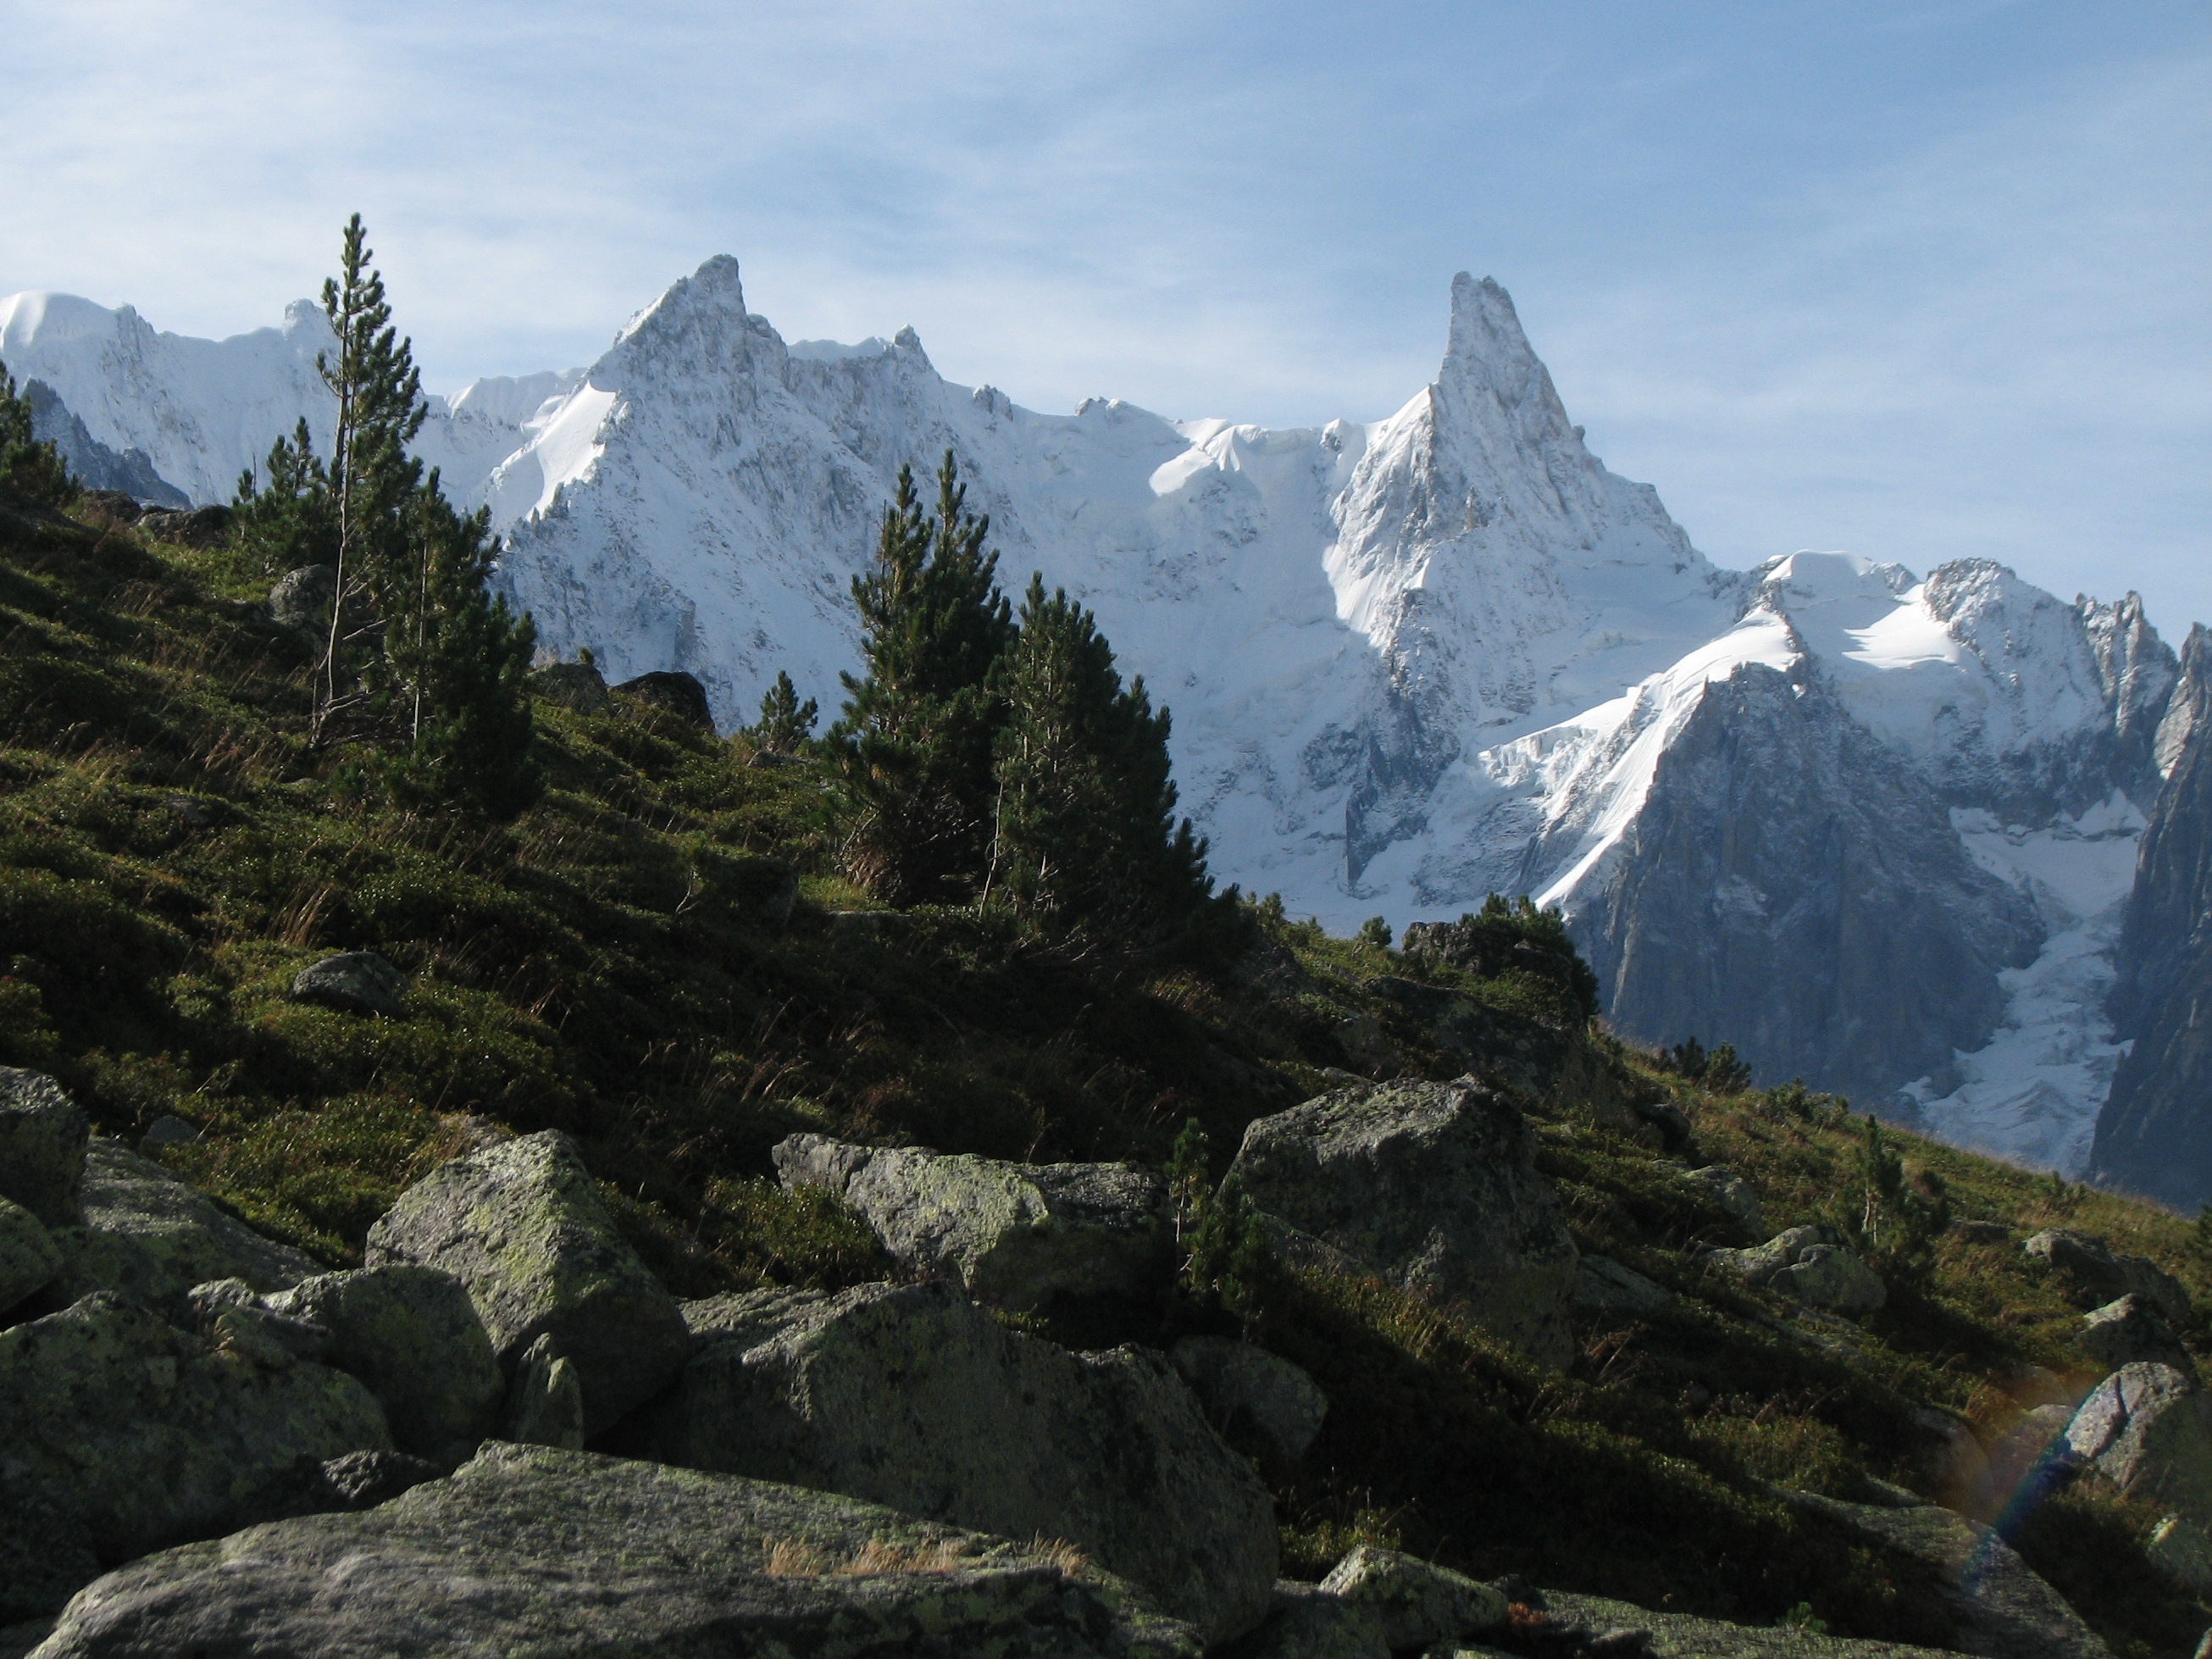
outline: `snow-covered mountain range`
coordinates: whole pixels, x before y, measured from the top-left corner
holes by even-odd
[[[1645,486],[1617,477],[1588,451],[1498,284],[1458,276],[1437,379],[1385,420],[1289,430],[1165,417],[1108,398],[1051,416],[939,377],[912,331],[855,345],[787,341],[745,306],[736,262],[713,258],[636,316],[588,370],[481,382],[434,404],[419,447],[455,495],[489,504],[507,545],[501,577],[558,654],[591,647],[615,678],[676,667],[697,675],[725,726],[743,720],[779,668],[831,708],[857,647],[848,580],[866,562],[898,466],[956,452],[1012,586],[1036,569],[1095,609],[1121,658],[1173,711],[1178,781],[1221,875],[1336,926],[1452,917],[1496,890],[1561,904],[1600,973],[1614,1024],[1646,1040],[1731,1039],[1771,1081],[1795,1075],[1919,1119],[1943,1137],[2075,1174],[2121,1053],[2104,1011],[2141,836],[2171,756],[2155,740],[2179,671],[2135,599],[2063,602],[1982,561],[1915,574],[1864,556],[1800,551],[1741,573],[1713,567]],[[133,312],[36,293],[0,301],[0,360],[42,387],[40,418],[87,473],[216,501],[297,418],[326,437],[331,408],[313,368],[328,329],[304,301],[277,327],[215,343],[157,333]]]

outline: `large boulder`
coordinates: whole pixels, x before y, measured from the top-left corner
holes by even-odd
[[[530,672],[526,683],[533,695],[575,713],[590,715],[605,714],[610,707],[609,688],[597,666],[591,662],[554,662]]]
[[[1277,1584],[1273,1608],[1261,1626],[1231,1649],[1234,1659],[1390,1659],[1391,1650],[1383,1638],[1382,1619],[1375,1610],[1321,1590],[1316,1585],[1284,1580]]]
[[[2137,1362],[2154,1362],[2169,1366],[2186,1376],[2194,1372],[2194,1359],[2148,1297],[2132,1292],[2085,1315],[2074,1337],[2074,1345],[2111,1372]]]
[[[1830,1517],[1869,1539],[1936,1567],[1944,1582],[1940,1597],[1955,1622],[1957,1650],[1995,1659],[2112,1659],[2109,1649],[2056,1590],[2044,1580],[1990,1528],[1932,1504],[1899,1507],[1859,1504],[1787,1491],[1778,1493],[1794,1506]]]
[[[63,1255],[46,1229],[28,1210],[8,1199],[0,1198],[0,1313],[4,1313],[49,1284],[60,1273]]]
[[[776,1480],[884,1503],[933,1519],[1012,1537],[1062,1539],[1217,1639],[1244,1629],[1265,1614],[1279,1558],[1271,1499],[1249,1464],[1209,1428],[1191,1394],[1160,1354],[1130,1347],[1080,1356],[1009,1328],[943,1285],[864,1285],[838,1293],[763,1291],[689,1305],[702,1344],[670,1397],[641,1415],[630,1450],[672,1463]]]
[[[2117,1254],[2100,1238],[2065,1229],[2047,1229],[2031,1237],[2021,1248],[2029,1260],[2044,1263],[2084,1309],[2110,1303],[2132,1292],[2144,1296],[2168,1321],[2186,1322],[2191,1310],[2186,1292],[2176,1279],[2145,1258]]]
[[[1700,1260],[1706,1266],[1808,1305],[1849,1316],[1874,1313],[1885,1304],[1887,1292],[1882,1279],[1851,1250],[1839,1230],[1826,1224],[1812,1224],[1785,1230],[1764,1244],[1747,1249],[1708,1250]]]
[[[357,1450],[389,1450],[392,1443],[381,1409],[359,1382],[343,1372],[284,1355],[244,1355],[172,1327],[147,1312],[104,1297],[90,1297],[61,1312],[0,1331],[0,1491],[42,1499],[80,1518],[92,1549],[109,1563],[282,1512],[282,1489],[303,1458],[313,1464]]]
[[[711,710],[703,685],[695,676],[684,671],[656,671],[618,684],[612,689],[671,714],[698,730],[710,733],[714,730]]]
[[[82,1224],[53,1230],[64,1261],[52,1293],[72,1301],[100,1291],[181,1320],[184,1299],[193,1285],[236,1278],[260,1293],[283,1290],[321,1270],[321,1264],[297,1249],[264,1237],[222,1210],[199,1189],[114,1141],[97,1138],[88,1146],[81,1197]]]
[[[1634,1270],[1606,1257],[1587,1255],[1582,1256],[1571,1303],[1578,1311],[1604,1316],[1644,1317],[1664,1314],[1680,1308],[1680,1299],[1671,1291]]]
[[[1565,1364],[1571,1352],[1565,1314],[1577,1274],[1577,1255],[1556,1191],[1534,1167],[1535,1140],[1521,1113],[1503,1096],[1466,1078],[1449,1085],[1417,1081],[1340,1091],[1251,1123],[1232,1167],[1259,1208],[1400,1285],[1464,1303],[1478,1323],[1553,1364]]]
[[[822,1186],[839,1194],[866,1218],[895,1261],[912,1271],[950,1279],[975,1298],[1013,1310],[1033,1310],[1066,1298],[1141,1294],[1161,1287],[1173,1273],[1173,1243],[1164,1180],[1154,1172],[1130,1164],[1024,1164],[921,1149],[878,1149],[803,1133],[787,1138],[773,1152],[784,1186]]]
[[[77,1222],[79,1195],[89,1133],[88,1118],[52,1079],[37,1072],[0,1066],[0,1196],[16,1202],[47,1227]]]
[[[2126,1364],[2099,1384],[2078,1407],[2066,1430],[2067,1448],[2073,1459],[2089,1467],[2129,1497],[2164,1505],[2202,1524],[2212,1524],[2212,1407],[2191,1377],[2171,1367],[2153,1362]]]
[[[1385,1644],[1392,1650],[1425,1648],[1430,1644],[1474,1637],[1507,1623],[1507,1597],[1496,1588],[1447,1568],[1395,1551],[1361,1544],[1336,1563],[1320,1586],[1322,1591],[1371,1611],[1380,1621]]]
[[[1194,1335],[1179,1339],[1170,1352],[1170,1362],[1199,1399],[1210,1421],[1234,1443],[1256,1440],[1281,1462],[1294,1462],[1302,1458],[1319,1433],[1328,1410],[1328,1398],[1314,1379],[1299,1366],[1257,1346],[1220,1336]]]
[[[1728,1215],[1743,1237],[1757,1241],[1765,1237],[1762,1203],[1756,1188],[1739,1175],[1722,1164],[1711,1164],[1685,1171],[1676,1178],[1680,1184],[1702,1196]]]
[[[506,1378],[466,1288],[453,1274],[438,1268],[410,1263],[389,1263],[361,1270],[317,1275],[270,1299],[271,1310],[321,1328],[328,1333],[328,1360],[363,1381],[382,1406],[395,1442],[401,1449],[450,1466],[474,1450],[476,1443],[495,1430],[507,1393]]]
[[[464,1284],[502,1364],[510,1374],[524,1352],[541,1336],[550,1336],[559,1355],[573,1361],[582,1387],[587,1431],[597,1433],[649,1398],[668,1382],[690,1352],[690,1340],[679,1307],[623,1238],[605,1208],[574,1143],[556,1130],[500,1143],[442,1166],[408,1190],[368,1233],[364,1258],[368,1267],[408,1262],[442,1269]]]
[[[378,1659],[392,1654],[697,1656],[747,1654],[839,1659],[897,1654],[1083,1659],[1197,1659],[1188,1629],[1162,1618],[1129,1586],[1056,1552],[978,1535],[818,1492],[546,1448],[493,1444],[451,1478],[424,1484],[367,1513],[322,1515],[254,1528],[229,1538],[168,1551],[107,1575],[76,1596],[41,1652],[42,1659],[188,1653],[211,1659]]]

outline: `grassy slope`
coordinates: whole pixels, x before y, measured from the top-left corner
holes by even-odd
[[[782,1195],[769,1179],[768,1147],[798,1127],[1013,1158],[1162,1157],[1176,1127],[1195,1114],[1225,1148],[1253,1116],[1301,1097],[1386,1034],[1415,1070],[1449,1070],[1416,1028],[1358,985],[1407,966],[1388,952],[1262,918],[1275,947],[1223,964],[1070,963],[996,921],[930,912],[872,941],[831,928],[823,913],[856,902],[831,875],[834,828],[811,767],[748,768],[746,753],[635,706],[603,719],[539,708],[547,799],[511,827],[396,813],[305,740],[305,656],[251,604],[267,580],[216,554],[157,548],[87,519],[28,520],[0,509],[0,1060],[56,1071],[111,1132],[131,1137],[169,1111],[207,1127],[209,1142],[166,1156],[255,1224],[343,1263],[398,1188],[463,1140],[469,1115],[577,1133],[631,1234],[682,1293],[780,1279],[836,1285],[881,1271],[864,1228],[817,1197]],[[1868,1474],[1933,1491],[1929,1404],[1997,1426],[2036,1396],[2029,1367],[2067,1373],[2072,1310],[2008,1249],[1945,1241],[1929,1284],[1900,1289],[1842,1356],[1776,1328],[1780,1307],[1702,1279],[1683,1246],[1725,1236],[1725,1218],[1676,1185],[1648,1146],[1591,1122],[1571,1099],[1546,1107],[1543,1152],[1586,1248],[1617,1256],[1687,1297],[1680,1318],[1592,1324],[1570,1373],[1545,1376],[1443,1311],[1377,1285],[1293,1278],[1273,1285],[1255,1334],[1315,1372],[1335,1403],[1304,1470],[1273,1469],[1292,1565],[1313,1571],[1354,1536],[1385,1536],[1478,1570],[1759,1622],[1805,1602],[1841,1632],[1940,1641],[1944,1620],[1917,1571],[1780,1504],[1766,1481],[1850,1495]],[[2111,1499],[2076,1493],[2028,1520],[2020,1543],[2126,1655],[2187,1653],[2210,1614],[2150,1577],[2131,1544],[2155,1517]],[[1674,1093],[1706,1149],[1754,1179],[1773,1227],[1826,1213],[1851,1180],[1852,1127],[1755,1094],[1722,1099],[1685,1088],[1632,1053],[1607,1051],[1613,1085]],[[2174,1218],[1911,1141],[1907,1157],[1944,1173],[1960,1213],[2099,1231],[2212,1292]],[[322,953],[376,949],[416,977],[405,1018],[368,1022],[287,1001],[291,975]],[[781,936],[747,923],[743,859],[771,852],[800,866],[808,897]],[[1174,1304],[1069,1336],[1159,1340],[1208,1316]],[[1526,984],[1462,987],[1521,1013],[1549,1012]]]

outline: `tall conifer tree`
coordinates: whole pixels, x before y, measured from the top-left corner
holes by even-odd
[[[1123,938],[1163,931],[1188,918],[1211,893],[1204,850],[1188,820],[1176,821],[1167,710],[1153,711],[1140,676],[1124,689],[1110,648],[1090,613],[1060,590],[1047,597],[1040,577],[1032,577],[1020,614],[1018,634],[1003,679],[1007,715],[997,744],[998,805],[993,876],[1017,906],[1050,923]]]
[[[854,876],[878,897],[899,904],[967,898],[984,878],[990,827],[994,739],[1004,710],[991,682],[1012,635],[1010,607],[995,586],[996,556],[984,550],[989,521],[969,514],[950,451],[938,471],[939,498],[934,520],[923,508],[910,468],[901,469],[894,504],[885,511],[873,568],[854,580],[853,592],[862,619],[864,677],[842,676],[849,700],[827,740],[840,769],[854,813],[846,859]]]
[[[17,396],[15,383],[3,363],[0,363],[0,488],[18,500],[36,506],[60,506],[75,496],[76,487],[53,444],[35,440],[28,401]]]

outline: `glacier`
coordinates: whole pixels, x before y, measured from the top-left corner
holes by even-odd
[[[418,449],[458,498],[488,507],[505,544],[500,578],[556,656],[592,650],[614,678],[672,667],[698,677],[723,727],[742,721],[778,670],[831,708],[858,647],[849,594],[900,467],[954,452],[1012,587],[1036,570],[1094,610],[1121,658],[1173,712],[1176,779],[1220,875],[1342,931],[1377,913],[1395,925],[1454,916],[1496,889],[1559,904],[1600,971],[1614,1022],[1641,1039],[1731,1038],[1772,1081],[1796,1069],[1964,1144],[2077,1174],[2119,1053],[2102,1012],[2139,836],[2163,765],[2153,742],[2178,670],[2135,599],[2061,601],[1992,562],[1964,560],[1926,574],[1842,552],[1793,552],[1741,572],[1707,561],[1649,486],[1618,477],[1590,453],[1497,283],[1456,276],[1437,377],[1387,418],[1287,430],[1164,416],[1107,398],[1052,416],[940,377],[912,329],[855,343],[789,342],[747,307],[737,261],[716,257],[638,313],[588,368],[478,382],[433,404]],[[295,302],[280,325],[212,343],[156,332],[130,308],[31,293],[0,301],[0,356],[117,453],[137,452],[194,501],[218,501],[297,418],[326,439],[331,409],[313,366],[330,336],[317,307]]]

